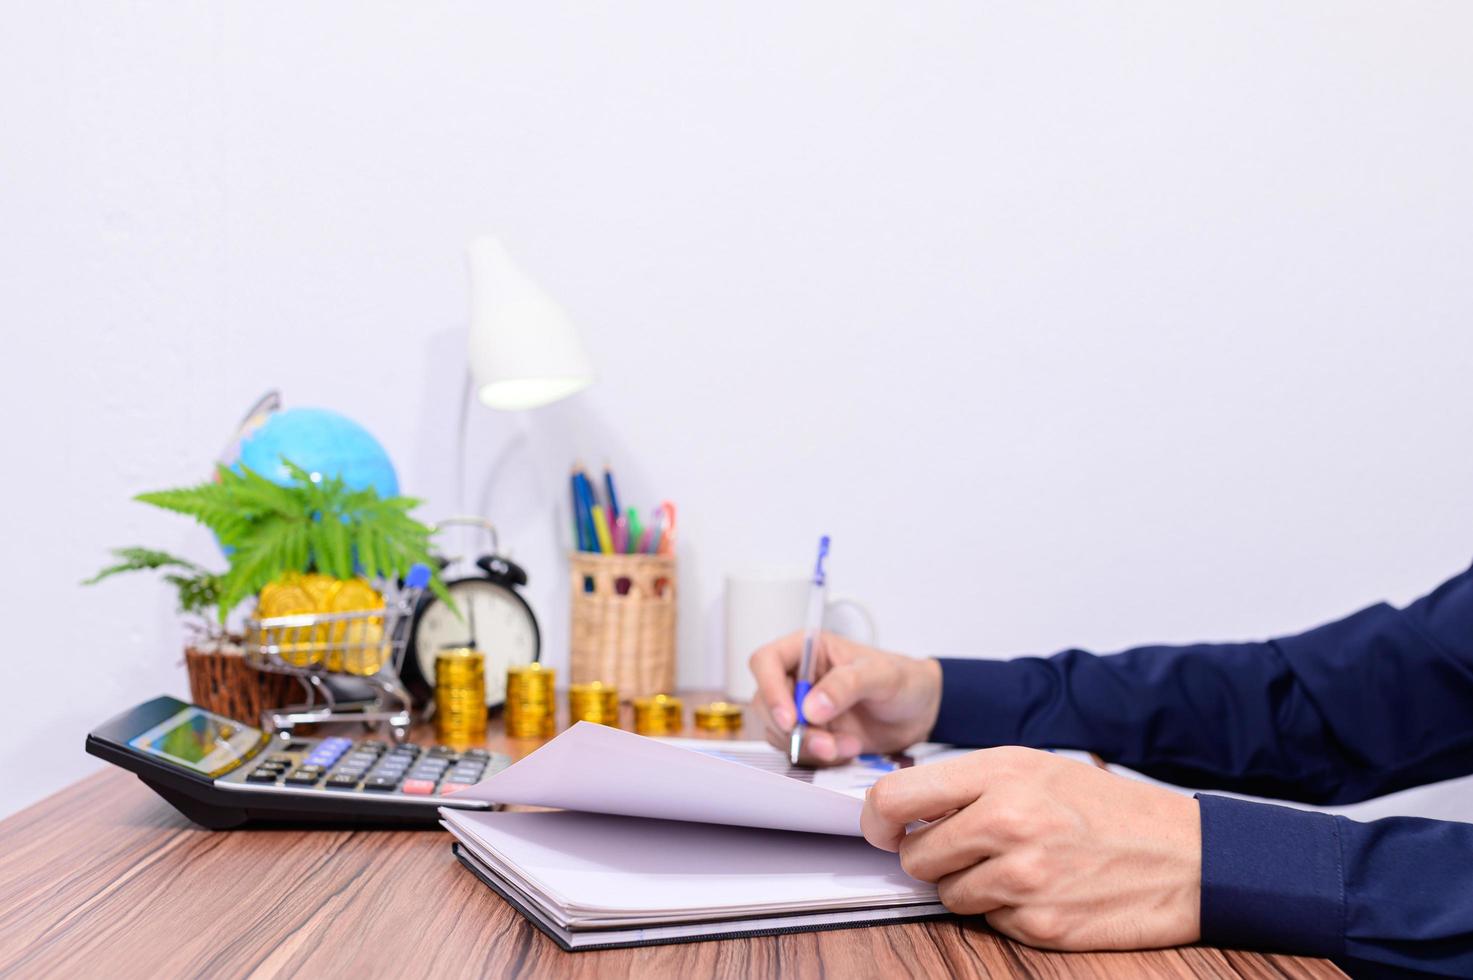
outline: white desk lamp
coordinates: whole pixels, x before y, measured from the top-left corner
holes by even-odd
[[[494,409],[515,411],[536,408],[556,402],[586,388],[594,379],[593,367],[581,339],[564,309],[518,266],[497,238],[479,235],[467,247],[470,282],[471,313],[468,342],[469,368],[460,408],[457,452],[457,490],[461,513],[466,513],[465,459],[470,395],[473,389],[482,403]]]
[[[586,388],[594,380],[593,368],[580,338],[564,310],[514,262],[499,241],[486,235],[474,239],[468,247],[471,288],[471,321],[469,335],[469,363],[478,397],[488,407],[506,410],[531,409],[554,402]]]

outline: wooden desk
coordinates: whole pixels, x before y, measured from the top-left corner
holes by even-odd
[[[1328,961],[1197,947],[1135,953],[1060,954],[1030,949],[989,931],[982,921],[946,921],[614,951],[565,954],[458,864],[442,831],[246,830],[212,833],[188,822],[130,774],[109,767],[0,823],[0,976],[227,977],[254,975],[445,977],[937,976],[982,977],[1341,977]],[[487,747],[521,756],[537,746],[495,734]]]

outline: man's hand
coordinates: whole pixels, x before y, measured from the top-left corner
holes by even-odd
[[[802,742],[805,762],[827,764],[843,762],[863,752],[889,752],[901,750],[925,738],[934,726],[940,708],[941,668],[935,660],[918,660],[868,647],[828,633],[821,633],[816,649],[818,679],[804,701],[804,717],[809,724]],[[753,654],[749,663],[759,688],[754,707],[765,723],[767,738],[786,752],[796,717],[793,678],[802,656],[803,634],[799,631],[763,647]]]
[[[996,930],[1031,945],[1064,950],[1152,948],[1194,942],[1199,938],[1201,870],[1200,819],[1196,800],[1042,751],[1013,747],[980,750],[957,759],[900,770],[884,776],[869,790],[860,821],[865,837],[875,846],[899,853],[903,869],[915,878],[937,883],[941,902],[958,915],[984,915]],[[906,832],[914,821],[932,821]]]

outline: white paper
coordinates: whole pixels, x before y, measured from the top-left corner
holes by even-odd
[[[601,725],[580,721],[528,756],[462,793],[463,797],[507,804],[548,806],[588,812],[850,836],[860,836],[861,798],[703,752]]]
[[[656,821],[587,813],[480,812],[445,809],[447,826],[493,867],[562,924],[636,924],[737,915],[768,914],[794,910],[862,908],[888,904],[936,902],[934,886],[911,878],[901,869],[897,855],[871,847],[864,840],[684,822]]]

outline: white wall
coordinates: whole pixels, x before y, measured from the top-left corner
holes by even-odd
[[[127,497],[202,476],[244,407],[264,388],[351,414],[381,435],[430,518],[453,510],[451,443],[466,302],[462,243],[493,229],[575,315],[603,377],[574,401],[521,420],[477,410],[472,439],[476,492],[530,568],[554,663],[565,660],[566,612],[555,509],[571,459],[616,462],[631,503],[674,498],[683,512],[681,675],[691,685],[720,677],[718,605],[723,570],[756,560],[806,562],[818,532],[833,533],[835,587],[871,600],[886,644],[924,654],[986,654],[1270,634],[1304,627],[1383,597],[1404,601],[1466,565],[1472,550],[1473,282],[1473,63],[1465,56],[1473,9],[1461,3],[1336,3],[1273,4],[504,4],[10,4],[0,42],[0,355],[7,743],[0,747],[0,812],[36,799],[95,767],[80,749],[87,728],[138,699],[185,689],[178,628],[165,590],[145,580],[78,588],[111,546],[139,542],[215,556],[205,534]],[[511,454],[490,479],[492,456],[516,438]]]

